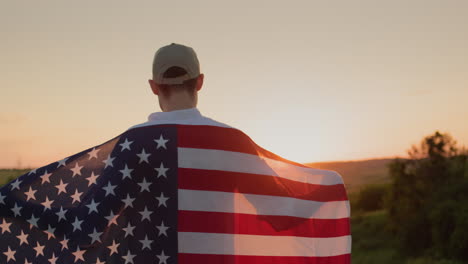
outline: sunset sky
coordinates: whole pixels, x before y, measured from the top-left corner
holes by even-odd
[[[404,156],[411,145],[437,130],[448,132],[463,146],[468,144],[468,1],[183,1],[0,1],[0,167],[35,167],[42,166],[106,141],[136,124],[144,122],[151,112],[160,111],[158,104],[148,85],[154,53],[159,47],[175,42],[190,46],[197,52],[206,81],[200,93],[198,107],[204,115],[241,129],[261,146],[285,158],[300,162],[365,159],[369,158]]]

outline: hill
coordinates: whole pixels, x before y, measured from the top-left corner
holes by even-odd
[[[319,162],[315,163],[306,163],[305,165],[315,168],[332,170],[338,172],[342,176],[348,191],[348,193],[356,192],[363,186],[369,184],[376,184],[387,183],[390,179],[387,166],[393,159],[369,159],[371,160],[349,161]]]

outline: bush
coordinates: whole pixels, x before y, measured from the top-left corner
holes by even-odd
[[[380,185],[374,184],[376,185],[367,185],[363,187],[355,197],[353,197],[353,202],[352,206],[353,210],[362,211],[366,212],[379,210],[383,208],[383,199],[389,187],[389,184],[378,184]]]

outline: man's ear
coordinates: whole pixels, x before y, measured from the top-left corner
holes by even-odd
[[[151,79],[148,80],[148,81],[152,91],[155,95],[159,95],[159,87],[155,81]]]
[[[200,74],[198,78],[197,77],[196,90],[198,91],[202,88],[204,79],[204,74]]]

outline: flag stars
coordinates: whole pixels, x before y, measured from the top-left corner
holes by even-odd
[[[113,224],[118,225],[117,223],[117,219],[120,215],[121,214],[113,215],[115,214],[111,211],[109,216],[104,217],[108,220],[108,226],[109,226]]]
[[[72,177],[75,177],[73,176],[77,175],[81,176],[81,170],[83,167],[84,166],[79,166],[77,162],[75,163],[75,167],[70,169],[73,173]]]
[[[164,205],[164,207],[167,207],[166,201],[170,198],[169,197],[165,197],[163,193],[163,191],[159,197],[156,197],[156,198],[158,201],[158,207],[161,207],[159,206]]]
[[[90,159],[95,158],[97,159],[98,157],[97,155],[100,150],[100,149],[93,148],[92,150],[87,153],[89,155],[88,160],[92,160]]]
[[[53,251],[52,256],[50,259],[48,259],[50,263],[51,264],[56,264],[56,262],[58,258],[56,257],[54,252]]]
[[[44,211],[48,209],[51,209],[51,204],[55,201],[53,200],[49,200],[49,199],[46,195],[45,201],[42,203],[41,203],[44,207]]]
[[[97,175],[94,174],[94,172],[91,172],[91,175],[89,177],[85,178],[88,182],[88,187],[93,184],[96,184],[96,181],[99,176],[99,174]]]
[[[143,162],[145,162],[149,164],[148,158],[151,154],[145,152],[144,148],[143,148],[141,153],[137,154],[136,155],[140,158],[139,163],[139,164]]]
[[[75,221],[72,223],[73,227],[73,232],[77,230],[80,230],[81,232],[81,225],[83,221],[84,220],[78,220],[78,217],[75,217]]]
[[[136,255],[131,254],[130,249],[127,253],[127,255],[121,257],[124,259],[125,259],[125,264],[131,263],[131,264],[135,263],[133,261],[133,259]]]
[[[110,194],[114,195],[115,197],[115,194],[114,189],[115,189],[117,185],[111,185],[111,182],[109,181],[107,186],[103,187],[103,188],[106,192],[105,197],[106,197]]]
[[[49,224],[48,227],[47,231],[44,231],[47,233],[48,237],[49,240],[51,237],[55,238],[54,231],[55,233],[56,228],[52,228]]]
[[[57,168],[58,168],[62,166],[66,166],[66,162],[68,158],[69,157],[65,158],[59,161],[58,162]]]
[[[67,221],[66,216],[65,218],[65,213],[69,210],[63,210],[63,208],[61,205],[59,212],[56,212],[56,214],[58,217],[59,218],[58,221],[59,223],[62,219],[66,221]]]
[[[45,184],[43,183],[48,182],[50,183],[50,177],[52,174],[53,173],[48,173],[47,170],[46,170],[43,175],[40,176],[41,180],[42,180],[41,184]]]
[[[78,245],[77,248],[75,252],[72,252],[72,253],[75,257],[74,263],[75,262],[76,264],[77,260],[79,260],[86,261],[84,260],[84,256],[83,256],[85,252],[85,250],[79,250]]]
[[[11,223],[8,223],[5,219],[1,220],[3,221],[1,225],[0,223],[0,227],[2,230],[2,234],[6,232],[11,232],[10,229],[10,227]]]
[[[161,134],[159,139],[157,139],[153,140],[157,143],[157,149],[159,149],[161,147],[165,149],[168,149],[166,148],[166,144],[169,140],[168,139],[164,139],[162,134]]]
[[[40,218],[35,217],[34,214],[32,214],[30,219],[27,220],[27,222],[29,222],[31,226],[33,226],[38,227],[38,223],[37,223],[39,219]]]
[[[150,192],[149,187],[152,183],[151,182],[147,182],[145,178],[143,178],[143,181],[137,184],[141,186],[140,192],[142,192],[146,190],[146,191]]]
[[[148,248],[150,251],[151,249],[151,244],[153,241],[154,240],[149,240],[147,237],[147,235],[145,235],[145,239],[143,240],[139,240],[142,244],[142,250],[145,250],[143,249]]]
[[[25,192],[26,197],[26,201],[27,201],[31,200],[29,199],[36,200],[35,195],[35,194],[37,191],[38,190],[33,190],[31,186],[30,185],[29,190],[28,192]]]
[[[23,243],[25,244],[29,244],[27,240],[28,236],[28,235],[23,232],[23,230],[21,230],[21,234],[15,237],[17,237],[20,241],[19,243],[20,247]]]
[[[163,221],[162,220],[161,225],[155,227],[159,230],[158,236],[159,236],[163,235],[167,237],[167,229],[169,229],[169,227],[164,225]]]
[[[16,253],[17,252],[12,250],[11,251],[10,246],[8,246],[8,250],[5,252],[3,252],[4,256],[5,254],[7,258],[7,262],[11,260],[16,261],[15,256],[14,256]]]
[[[144,210],[139,212],[142,216],[142,220],[140,221],[144,221],[146,218],[149,222],[151,220],[150,217],[150,216],[153,212],[154,211],[149,211],[146,206],[145,206]]]
[[[128,193],[127,196],[125,199],[122,199],[122,203],[123,201],[125,205],[124,204],[124,208],[128,207],[132,207],[133,209],[133,204],[132,204],[135,199],[136,198],[131,198]]]
[[[69,249],[68,246],[68,241],[69,241],[66,237],[65,235],[64,238],[64,239],[59,242],[62,246],[61,250],[65,249]]]
[[[159,255],[157,255],[157,256],[159,260],[159,264],[163,264],[161,263],[167,264],[167,260],[169,257],[170,256],[166,256],[164,253],[164,251],[161,251],[163,252]]]
[[[37,243],[36,245],[38,246],[34,247],[34,249],[36,252],[36,257],[38,257],[40,255],[44,256],[44,255],[43,251],[45,246],[40,245],[40,243],[39,242],[35,242]]]
[[[91,202],[91,203],[86,205],[89,209],[88,215],[89,214],[93,212],[99,213],[97,207],[100,203],[96,203],[93,198]]]
[[[166,171],[170,168],[165,168],[162,162],[161,163],[159,168],[154,168],[158,173],[157,178],[161,177],[162,175],[165,178],[167,178]]]
[[[0,204],[4,204],[5,206],[5,201],[3,200],[7,197],[4,195],[3,196],[0,192]]]
[[[21,184],[22,180],[19,180],[19,178],[17,179],[13,182],[11,184],[11,190],[18,189],[18,190],[20,189],[19,185]]]
[[[133,236],[133,231],[135,228],[135,226],[133,226],[129,223],[131,222],[129,222],[126,228],[123,228],[121,229],[125,231],[125,237],[129,236],[127,235]]]
[[[88,235],[92,239],[91,244],[92,244],[96,241],[100,243],[101,243],[100,236],[103,232],[97,232],[96,229],[95,227],[93,233]]]
[[[71,194],[72,200],[73,198],[72,204],[76,202],[79,202],[77,203],[81,202],[81,201],[80,197],[83,192],[78,192],[78,189],[76,189],[74,194],[72,196]]]
[[[104,169],[105,168],[109,167],[107,166],[113,167],[113,161],[115,158],[116,157],[111,157],[110,154],[109,154],[107,159],[106,159],[102,161],[105,165]]]
[[[36,174],[38,168],[36,168],[32,170],[28,173],[28,175],[35,174]]]
[[[21,212],[22,207],[18,206],[16,202],[15,205],[11,210],[13,211],[13,212],[15,216],[16,218],[16,216],[20,216],[21,215],[20,210]]]
[[[134,169],[129,169],[127,165],[128,164],[125,164],[125,168],[122,170],[119,171],[121,172],[123,176],[122,179],[128,178],[127,177],[131,179],[131,173],[133,170]]]
[[[66,185],[67,187],[68,183],[63,183],[62,179],[60,179],[60,183],[54,187],[57,188],[58,192],[57,195],[58,195],[63,192],[63,193],[67,193],[66,189]]]
[[[119,247],[120,243],[115,243],[115,241],[114,239],[112,245],[108,246],[109,250],[110,248],[110,254],[108,255],[112,256],[114,253],[118,254],[118,245]]]
[[[127,137],[125,140],[126,141],[120,144],[118,144],[122,147],[121,152],[126,149],[131,150],[130,147],[130,145],[134,142],[132,141],[128,141]]]

